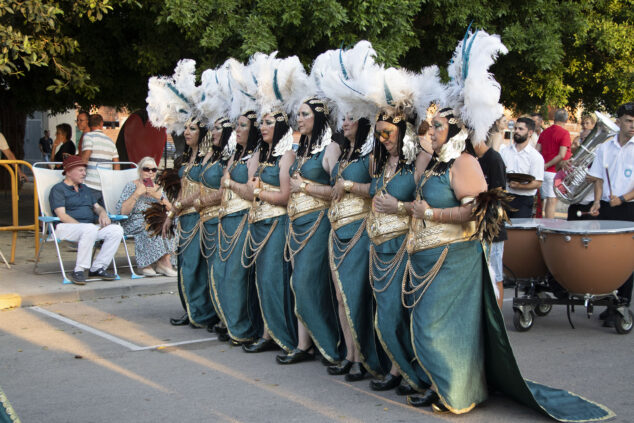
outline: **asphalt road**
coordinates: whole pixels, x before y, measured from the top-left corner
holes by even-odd
[[[340,377],[328,376],[325,368],[317,361],[282,367],[274,362],[275,352],[245,354],[240,349],[218,341],[208,331],[169,326],[168,317],[181,314],[177,295],[166,294],[57,304],[40,307],[0,311],[0,383],[23,422],[279,422],[434,422],[439,421],[480,422],[548,422],[546,418],[498,394],[465,416],[437,416],[428,409],[414,409],[392,391],[377,394],[369,389],[367,380],[351,384]],[[504,313],[512,344],[525,378],[568,390],[610,407],[618,415],[614,422],[634,421],[632,394],[634,335],[617,335],[614,330],[601,327],[595,315],[590,321],[579,308],[573,318],[576,329],[571,329],[567,322],[564,307],[555,308],[547,317],[538,318],[530,332],[518,333],[513,329],[511,303],[505,302]]]

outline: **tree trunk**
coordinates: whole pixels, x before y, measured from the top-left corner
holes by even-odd
[[[4,135],[11,150],[18,160],[24,158],[24,143],[26,124],[26,113],[16,110],[16,108],[4,102],[0,101],[0,131]],[[0,190],[10,190],[10,183],[9,174],[4,167],[0,167]],[[2,159],[8,159],[3,155]]]

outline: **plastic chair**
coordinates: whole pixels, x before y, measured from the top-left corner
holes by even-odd
[[[120,215],[115,213],[116,209],[116,205],[126,184],[138,178],[138,174],[137,165],[132,162],[101,162],[97,164],[97,169],[101,183],[103,201],[107,212],[111,220],[119,224],[123,221],[128,219],[128,215]],[[124,235],[123,240],[124,247],[130,270],[132,280],[145,277],[137,274],[134,271],[126,240],[134,237]],[[127,165],[133,166],[131,169],[115,170],[110,168],[112,164]]]
[[[72,284],[66,275],[59,247],[59,243],[64,240],[58,238],[55,229],[55,223],[59,223],[60,219],[56,217],[50,207],[49,196],[51,188],[56,184],[63,181],[62,169],[50,169],[56,165],[61,165],[61,162],[38,162],[33,165],[33,171],[40,209],[41,215],[38,220],[43,224],[40,240],[40,247],[34,265],[34,273],[38,274],[53,273],[56,272],[38,272],[38,267],[40,255],[44,242],[54,242],[56,249],[59,264],[63,279],[62,284]],[[113,260],[113,267],[118,280],[119,278],[117,271],[115,261]]]

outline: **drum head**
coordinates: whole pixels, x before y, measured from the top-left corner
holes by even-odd
[[[534,218],[511,218],[511,224],[506,224],[506,229],[535,229],[539,226],[543,225],[545,223],[552,223],[556,224],[561,219],[548,219],[542,218],[544,219]]]
[[[574,234],[591,234],[614,233],[623,233],[634,232],[634,222],[625,221],[605,220],[567,221],[556,219],[543,219],[539,219],[545,221],[539,225],[539,231],[544,232]]]

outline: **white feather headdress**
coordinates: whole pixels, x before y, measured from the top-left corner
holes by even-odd
[[[211,127],[215,121],[223,117],[228,117],[232,101],[232,93],[230,81],[230,74],[227,61],[215,70],[210,69],[203,71],[201,78],[201,101],[197,104],[200,114],[205,117],[208,126]]]
[[[148,82],[148,95],[146,99],[148,115],[151,122],[155,127],[164,127],[170,132],[181,134],[187,121],[198,117],[196,104],[200,97],[200,91],[195,82],[195,61],[190,59],[183,59],[178,62],[172,77],[151,77]]]
[[[491,35],[483,31],[477,31],[473,34],[468,27],[465,37],[457,46],[448,68],[448,72],[451,79],[447,87],[447,96],[444,105],[452,108],[456,114],[472,132],[471,140],[474,145],[485,141],[489,129],[493,124],[503,113],[503,107],[499,102],[501,90],[500,86],[489,71],[499,54],[505,54],[509,51],[502,43],[499,35]]]
[[[232,95],[229,117],[233,121],[237,120],[241,115],[247,112],[255,112],[257,108],[256,100],[257,92],[257,80],[254,75],[251,63],[247,66],[234,59],[229,59],[227,62],[230,78],[230,82]]]
[[[416,88],[414,98],[414,106],[417,112],[417,119],[416,126],[420,125],[421,122],[427,118],[426,111],[432,103],[440,104],[444,102],[447,96],[447,87],[441,81],[438,67],[435,65],[423,68],[420,73],[415,78]]]

